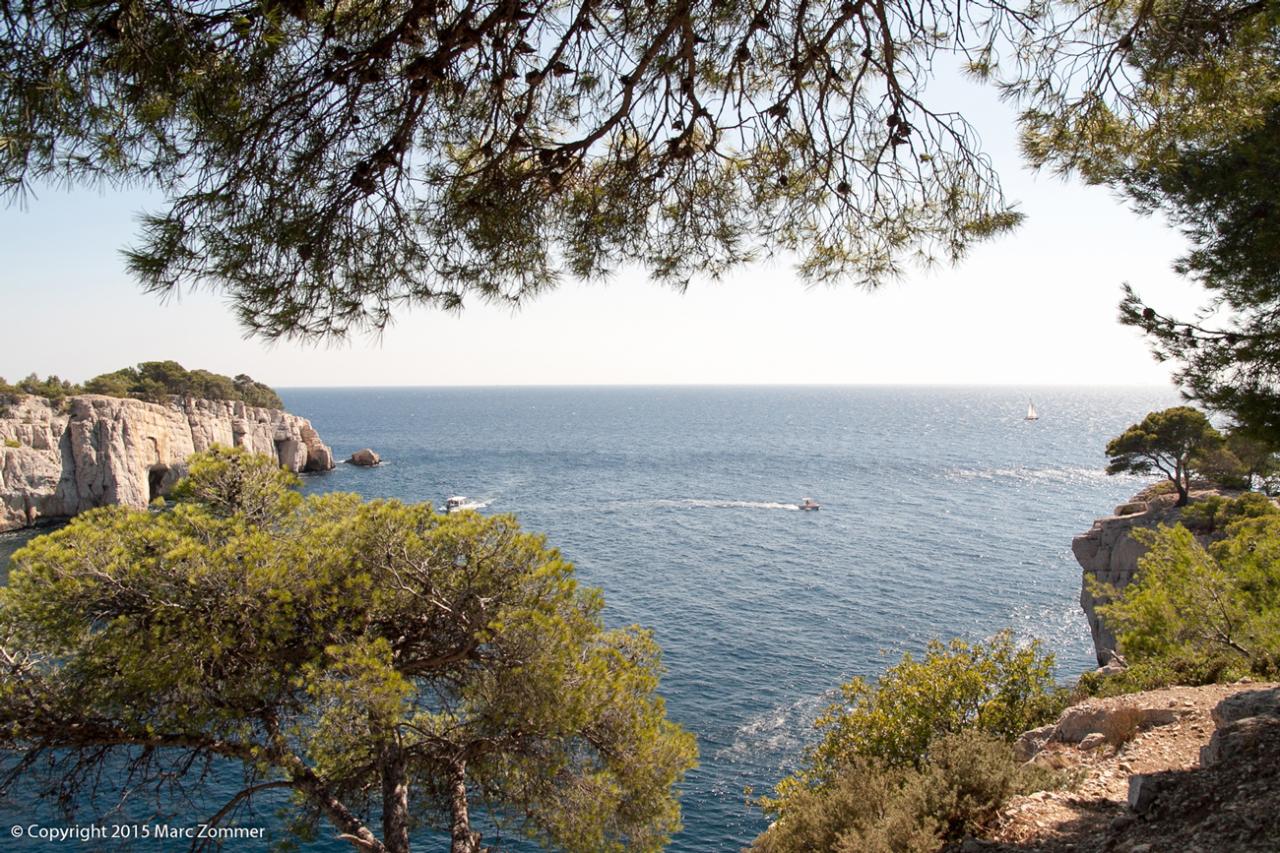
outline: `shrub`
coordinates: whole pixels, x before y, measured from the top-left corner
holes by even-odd
[[[1136,496],[1138,500],[1149,500],[1156,497],[1169,494],[1177,494],[1177,489],[1174,483],[1169,480],[1162,480],[1146,487]]]
[[[1233,662],[1221,654],[1198,658],[1166,658],[1130,660],[1128,668],[1113,673],[1087,672],[1081,675],[1076,685],[1074,699],[1111,697],[1158,689],[1174,685],[1201,685],[1214,683],[1224,679]]]
[[[791,853],[797,851],[835,851],[839,853],[935,853],[943,843],[977,831],[989,823],[1010,796],[1056,785],[1059,777],[1043,768],[1019,763],[1007,742],[970,728],[936,739],[921,767],[894,766],[881,760],[858,757],[842,767],[825,786],[800,790],[777,821],[751,845],[754,853]]]
[[[87,381],[84,386],[86,393],[97,394],[116,397],[130,397],[130,388],[134,380],[128,374],[128,369],[100,375]]]
[[[20,442],[15,439],[10,438],[6,438],[4,441],[4,446],[8,448],[18,448],[22,446]]]
[[[81,392],[80,386],[74,384],[55,375],[51,375],[42,381],[37,374],[33,373],[16,384],[15,388],[18,392],[42,397],[52,400],[60,400],[65,397]]]
[[[85,383],[85,390],[91,393],[140,399],[150,402],[166,402],[171,396],[240,401],[252,406],[282,409],[284,404],[274,390],[244,374],[233,378],[199,369],[189,371],[175,361],[142,362],[136,366],[97,376]]]
[[[1267,493],[1273,493],[1279,484],[1276,479],[1280,474],[1280,457],[1272,443],[1244,430],[1234,429],[1227,435],[1227,469],[1220,478],[1226,486],[1246,489],[1259,489]]]
[[[42,381],[35,373],[13,385],[9,385],[0,377],[0,395],[7,393],[31,394],[57,401],[78,393],[87,393],[165,403],[173,396],[221,400],[240,401],[255,407],[283,409],[283,402],[274,390],[244,374],[232,378],[202,370],[188,371],[175,361],[147,362],[94,377],[81,387],[53,375]]]
[[[842,702],[828,708],[817,724],[825,732],[798,772],[779,783],[774,796],[759,800],[766,813],[777,817],[776,826],[756,840],[756,850],[935,851],[941,840],[970,829],[988,819],[1014,789],[1028,783],[1006,742],[1056,715],[1066,703],[1065,692],[1053,689],[1051,657],[1036,642],[1020,648],[1007,630],[983,643],[932,642],[919,660],[908,653],[873,685],[858,677],[842,687]]]
[[[1115,629],[1119,646],[1132,663],[1143,668],[1134,679],[1158,674],[1179,679],[1183,683],[1199,683],[1236,678],[1245,674],[1268,676],[1280,673],[1280,514],[1265,510],[1261,515],[1236,519],[1227,526],[1224,538],[1205,549],[1182,524],[1134,533],[1149,549],[1139,561],[1136,579],[1120,593],[1100,587],[1112,600],[1098,609],[1101,615]],[[1236,508],[1243,512],[1258,508],[1251,502],[1241,502]]]
[[[854,755],[883,760],[893,765],[920,763],[934,738],[970,727],[1010,740],[1061,710],[1053,691],[1053,656],[1043,652],[1038,641],[1019,648],[1008,630],[983,643],[933,641],[919,661],[907,652],[898,664],[888,669],[874,687],[859,677],[841,687],[844,702],[829,708],[817,723],[826,733],[814,755],[815,769],[830,763],[841,764]]]
[[[1261,493],[1251,492],[1235,498],[1230,498],[1218,495],[1212,495],[1189,504],[1182,513],[1181,520],[1184,525],[1195,532],[1209,534],[1223,530],[1235,521],[1280,513],[1280,509],[1268,498]]]

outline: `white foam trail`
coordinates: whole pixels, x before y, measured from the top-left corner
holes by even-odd
[[[802,749],[816,737],[813,723],[817,716],[838,697],[837,691],[828,691],[820,694],[805,696],[760,712],[738,727],[734,733],[732,744],[717,751],[717,757],[731,757],[737,759],[749,757],[760,759],[767,753],[777,760],[790,761],[798,757]]]
[[[945,470],[945,476],[953,479],[1006,480],[1030,483],[1059,483],[1068,484],[1075,483],[1105,481],[1110,479],[1102,467],[1023,468],[960,468],[956,467]]]
[[[797,511],[801,508],[798,504],[762,501],[699,499],[689,499],[667,500],[654,500],[654,506],[677,508],[738,508]]]

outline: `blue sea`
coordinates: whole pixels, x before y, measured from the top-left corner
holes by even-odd
[[[1078,606],[1080,571],[1070,552],[1071,539],[1143,485],[1139,480],[1103,474],[1105,441],[1150,411],[1178,402],[1171,388],[972,388],[914,387],[702,387],[297,389],[281,392],[289,410],[309,418],[340,459],[367,445],[382,454],[384,464],[370,470],[347,465],[304,479],[306,492],[341,491],[441,504],[447,495],[466,495],[482,513],[511,513],[573,560],[582,581],[604,590],[608,623],[650,626],[665,652],[664,693],[670,716],[697,735],[702,761],[683,786],[684,828],[671,851],[739,850],[766,826],[743,792],[765,793],[793,767],[814,735],[811,723],[841,682],[857,675],[874,676],[906,650],[920,650],[931,638],[983,638],[1007,625],[1054,650],[1063,679],[1094,666],[1087,626]],[[24,813],[0,801],[0,831]],[[797,511],[804,496],[821,502],[819,512]],[[1033,398],[1041,420],[1024,421],[1028,400]],[[347,849],[331,841],[315,849]]]

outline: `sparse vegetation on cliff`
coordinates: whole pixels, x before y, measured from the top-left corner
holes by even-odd
[[[199,369],[188,371],[175,361],[142,362],[136,366],[97,376],[85,383],[84,388],[86,392],[122,397],[129,397],[157,402],[176,396],[218,400],[234,400],[260,407],[282,409],[284,405],[275,390],[243,374],[233,378]]]
[[[1036,643],[1020,648],[1006,631],[983,643],[932,643],[920,660],[909,654],[883,674],[875,686],[858,677],[842,687],[842,698],[817,721],[824,738],[808,753],[802,768],[779,784],[773,797],[762,798],[761,805],[776,822],[752,844],[756,853],[789,853],[803,851],[936,851],[943,842],[978,828],[1014,793],[1041,788],[1049,781],[1045,772],[1020,765],[1008,743],[1026,730],[1055,717],[1066,700],[1053,685],[1051,657]]]
[[[80,386],[63,379],[55,375],[50,375],[42,380],[34,373],[11,385],[0,376],[0,394],[30,394],[47,398],[53,400],[59,400],[69,395],[78,393],[82,390]]]
[[[165,402],[172,396],[217,400],[240,401],[256,407],[283,409],[283,403],[274,389],[243,374],[233,378],[203,370],[187,370],[175,361],[140,362],[140,364],[97,376],[80,385],[53,375],[41,380],[35,373],[11,386],[0,377],[0,394],[30,394],[55,400],[79,393],[86,393],[145,400],[151,402]]]
[[[1116,630],[1120,651],[1126,655],[1134,671],[1127,680],[1146,687],[1155,682],[1197,684],[1237,678],[1244,675],[1272,677],[1280,673],[1280,510],[1261,496],[1245,496],[1236,500],[1216,500],[1205,512],[1226,528],[1224,537],[1205,547],[1183,524],[1133,533],[1149,550],[1139,561],[1139,571],[1134,581],[1098,610]]]

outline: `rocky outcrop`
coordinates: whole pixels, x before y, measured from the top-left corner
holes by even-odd
[[[1200,750],[1201,766],[1210,767],[1257,755],[1262,752],[1280,756],[1280,688],[1263,688],[1250,691],[1226,698],[1213,709],[1212,715],[1216,728],[1208,744]]]
[[[1083,571],[1080,602],[1088,620],[1099,666],[1111,663],[1116,647],[1116,637],[1101,620],[1095,609],[1099,603],[1092,591],[1090,578],[1121,590],[1131,582],[1137,570],[1137,562],[1146,549],[1131,535],[1136,528],[1153,528],[1162,524],[1171,525],[1179,519],[1182,509],[1175,506],[1176,494],[1159,494],[1159,489],[1152,487],[1141,492],[1128,502],[1117,507],[1113,515],[1097,519],[1089,531],[1073,538],[1072,550]],[[1192,491],[1193,499],[1217,492],[1202,488]]]
[[[362,467],[373,467],[381,464],[381,458],[376,452],[369,448],[365,448],[355,452],[347,461],[350,464]]]
[[[1274,684],[1241,683],[1171,688],[1089,701],[1087,709],[1069,708],[1051,728],[1063,736],[1048,738],[1041,729],[1024,735],[1024,742],[1039,741],[1032,760],[1038,765],[1066,772],[1069,784],[1011,798],[983,832],[988,837],[964,847],[996,853],[1160,853],[1167,851],[1276,853],[1280,842],[1280,687]],[[1071,741],[1087,730],[1078,743]]]
[[[67,518],[92,507],[114,504],[142,507],[166,492],[183,475],[185,459],[216,444],[238,446],[273,457],[291,471],[326,471],[334,466],[333,454],[307,420],[279,410],[252,407],[239,402],[189,399],[163,404],[95,395],[74,396],[60,402],[22,395],[0,399],[0,531],[30,526],[43,519]]]

